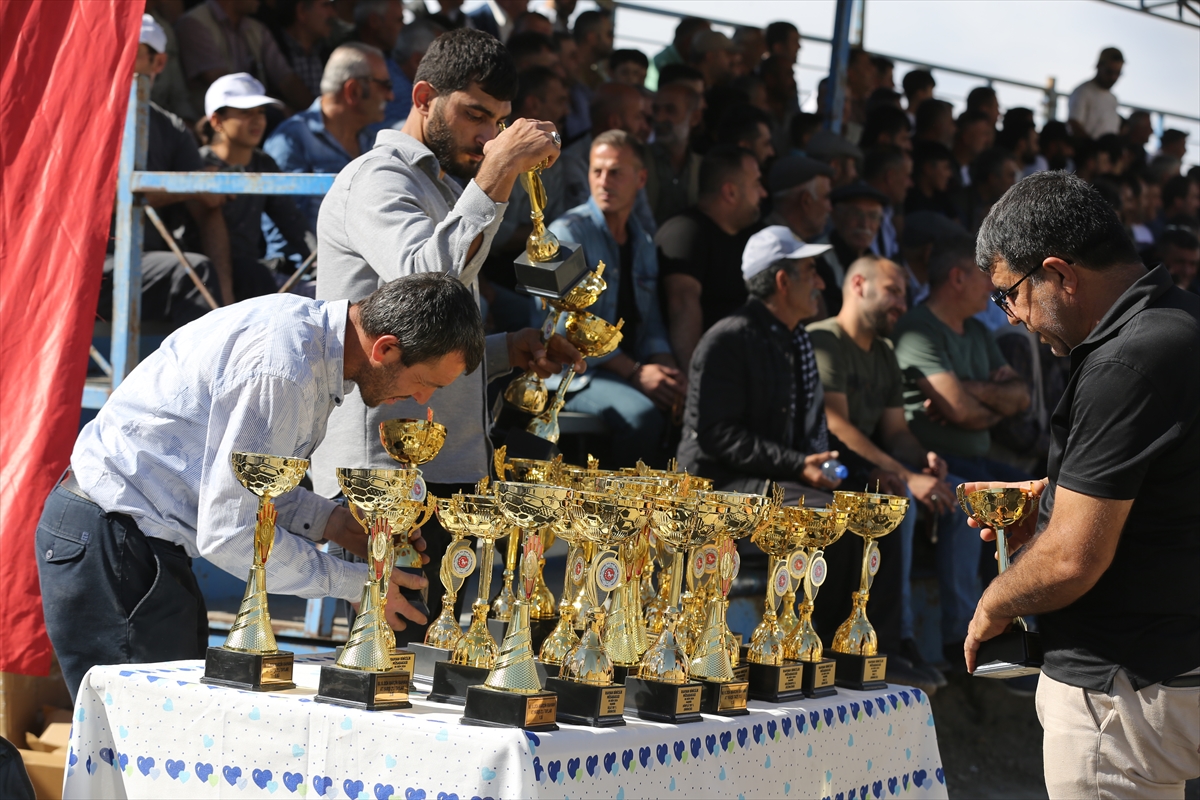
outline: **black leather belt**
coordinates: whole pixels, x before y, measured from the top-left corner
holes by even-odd
[[[68,470],[65,474],[59,485],[63,489],[73,494],[90,503],[95,503],[90,497],[79,485],[72,471]]]
[[[1161,685],[1171,688],[1190,688],[1200,686],[1200,673],[1194,673],[1178,676],[1161,682]]]

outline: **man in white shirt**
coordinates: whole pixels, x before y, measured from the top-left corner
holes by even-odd
[[[1104,48],[1099,57],[1096,76],[1075,89],[1069,97],[1069,124],[1074,135],[1096,139],[1106,134],[1119,133],[1121,121],[1117,108],[1118,100],[1111,90],[1121,75],[1124,61],[1121,51],[1114,47]]]

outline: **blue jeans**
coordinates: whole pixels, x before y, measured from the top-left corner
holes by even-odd
[[[565,406],[566,410],[594,414],[604,419],[610,433],[608,444],[612,463],[609,468],[633,466],[639,458],[651,464],[657,463],[665,424],[665,416],[646,395],[606,370],[596,369],[589,385],[580,391],[569,395]]]

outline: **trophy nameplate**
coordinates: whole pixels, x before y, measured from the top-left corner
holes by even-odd
[[[981,643],[977,653],[975,675],[980,677],[999,678],[1017,677],[1040,673],[1043,660],[1043,651],[1040,636],[1037,632],[1023,630],[1018,628]]]
[[[785,703],[804,697],[803,683],[804,671],[802,663],[786,661],[782,664],[778,665],[752,663],[747,665],[749,677],[749,698],[774,703]]]
[[[322,666],[318,694],[314,699],[318,702],[334,704],[374,711],[405,709],[413,707],[409,701],[410,673],[394,671],[381,672],[346,669],[332,669]]]
[[[274,654],[245,653],[218,647],[209,647],[206,652],[204,675],[202,681],[206,683],[251,691],[278,691],[296,688],[292,679],[294,654],[288,651],[279,651]]]
[[[468,688],[465,698],[464,715],[461,724],[489,727],[520,728],[534,732],[558,731],[556,722],[557,712],[557,696],[551,692],[540,692],[529,694],[494,690],[482,685],[475,685]]]
[[[640,719],[675,724],[682,724],[700,721],[703,687],[697,683],[673,684],[630,676],[625,681],[625,701],[627,709],[634,712]]]
[[[697,679],[702,688],[701,707],[701,712],[723,716],[739,716],[748,714],[747,703],[749,686],[748,682],[736,680],[722,683]]]
[[[830,651],[836,664],[835,681],[837,686],[863,691],[873,691],[886,688],[886,655],[868,656]]]
[[[803,669],[802,686],[807,697],[818,698],[837,694],[836,685],[836,662],[830,658],[823,658],[818,662],[801,662]]]
[[[596,686],[555,677],[547,679],[546,688],[558,697],[557,721],[577,725],[596,727],[611,727],[626,725],[623,715],[625,704],[626,687],[621,685]]]

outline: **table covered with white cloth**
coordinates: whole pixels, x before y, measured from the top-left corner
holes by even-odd
[[[780,705],[750,702],[750,715],[729,718],[705,715],[702,722],[682,725],[652,723],[626,716],[627,726],[599,729],[562,725],[559,731],[542,733],[461,725],[459,707],[427,702],[414,690],[411,710],[373,713],[314,701],[321,663],[332,663],[332,655],[297,657],[294,673],[297,688],[286,692],[253,693],[202,684],[203,663],[196,661],[96,667],[85,677],[75,706],[64,798],[279,797],[433,800],[492,798],[784,797],[859,800],[947,796],[929,699],[917,689],[896,685],[874,692],[842,690],[835,696]]]

